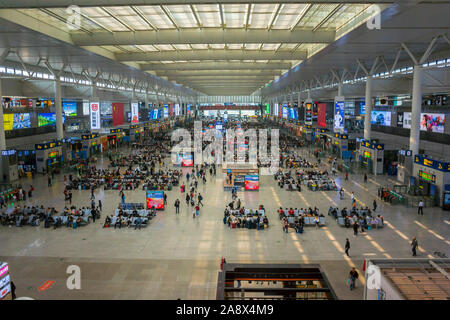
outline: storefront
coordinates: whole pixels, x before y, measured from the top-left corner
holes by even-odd
[[[2,178],[2,182],[11,182],[16,181],[19,179],[18,168],[17,151],[15,150],[2,150],[1,155],[1,160]]]
[[[18,167],[19,175],[19,176],[32,175],[33,172],[36,172],[37,167],[36,166],[36,154],[35,150],[17,150]]]
[[[82,147],[83,147],[81,139],[78,137],[72,137],[70,143],[70,147],[72,158],[73,159],[85,159],[87,158],[87,154],[85,151],[84,152]]]
[[[120,146],[121,145],[126,134],[123,129],[119,128],[115,128],[117,129],[110,129],[110,133],[107,137],[108,150],[109,149],[110,150],[114,148],[114,149]]]
[[[384,144],[375,143],[369,142],[362,140],[359,150],[359,160],[361,167],[366,168],[368,173],[371,173],[375,175],[379,174],[383,174],[384,152]]]
[[[37,172],[49,172],[53,171],[58,172],[60,169],[63,162],[63,154],[62,145],[63,145],[62,141],[57,140],[57,141],[45,143],[37,144],[35,145],[36,155],[36,164]]]
[[[130,125],[129,132],[130,141],[133,142],[139,141],[144,135],[144,128],[139,124],[135,124],[137,125]]]
[[[410,179],[410,191],[412,194],[430,198],[435,205],[444,207],[444,196],[446,189],[449,189],[450,185],[450,163],[438,161],[423,155],[416,155],[414,158],[413,170]]]
[[[89,158],[99,154],[102,152],[100,137],[98,133],[92,133],[90,134],[81,136],[82,143],[82,147],[83,151],[86,151],[87,158]]]

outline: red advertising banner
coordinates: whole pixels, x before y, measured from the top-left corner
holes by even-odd
[[[174,104],[169,104],[169,115],[171,118],[174,114]]]
[[[282,111],[283,107],[282,109],[282,104],[278,104],[279,111],[279,115],[278,115],[281,119],[282,117]]]
[[[113,122],[113,126],[116,126],[124,124],[124,104],[122,103],[112,103],[112,107],[113,111],[112,112]]]
[[[317,118],[317,122],[319,127],[326,127],[326,107],[327,107],[325,103],[318,103],[317,106],[318,113]]]

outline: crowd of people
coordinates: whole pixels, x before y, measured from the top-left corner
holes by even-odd
[[[49,228],[53,225],[54,229],[63,226],[76,228],[79,226],[87,224],[91,221],[95,222],[95,220],[100,218],[101,212],[101,208],[96,206],[94,201],[91,207],[84,207],[78,208],[74,206],[69,207],[65,206],[61,211],[57,211],[54,207],[50,207],[44,208],[44,205],[39,206],[37,205],[20,207],[20,205],[16,205],[12,211],[0,213],[0,224],[6,226],[15,226],[20,227],[28,225],[31,226],[39,226],[42,221],[44,224],[44,228]]]

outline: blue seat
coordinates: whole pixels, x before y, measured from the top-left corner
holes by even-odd
[[[343,217],[339,217],[338,220],[338,224],[342,226],[346,225],[345,224],[345,219]]]

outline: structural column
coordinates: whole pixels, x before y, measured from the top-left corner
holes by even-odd
[[[338,91],[337,96],[341,97],[343,96],[342,89],[342,83],[340,80],[338,83]]]
[[[145,108],[143,109],[148,109],[149,107],[149,98],[148,91],[146,91],[145,94]]]
[[[4,125],[3,116],[2,93],[2,80],[0,77],[0,151],[2,150],[6,150],[6,143]]]
[[[61,140],[64,138],[63,127],[62,101],[61,94],[61,82],[58,75],[58,77],[55,77],[55,83],[54,81],[55,89],[55,98],[56,120],[56,132],[57,140]]]
[[[419,153],[420,135],[420,122],[422,102],[422,90],[423,70],[420,65],[414,66],[413,80],[412,101],[410,139],[410,148],[412,152],[413,157]]]
[[[367,78],[365,92],[365,105],[364,126],[364,140],[369,141],[371,141],[371,123],[372,101],[372,82],[373,78],[371,75],[367,75]]]

